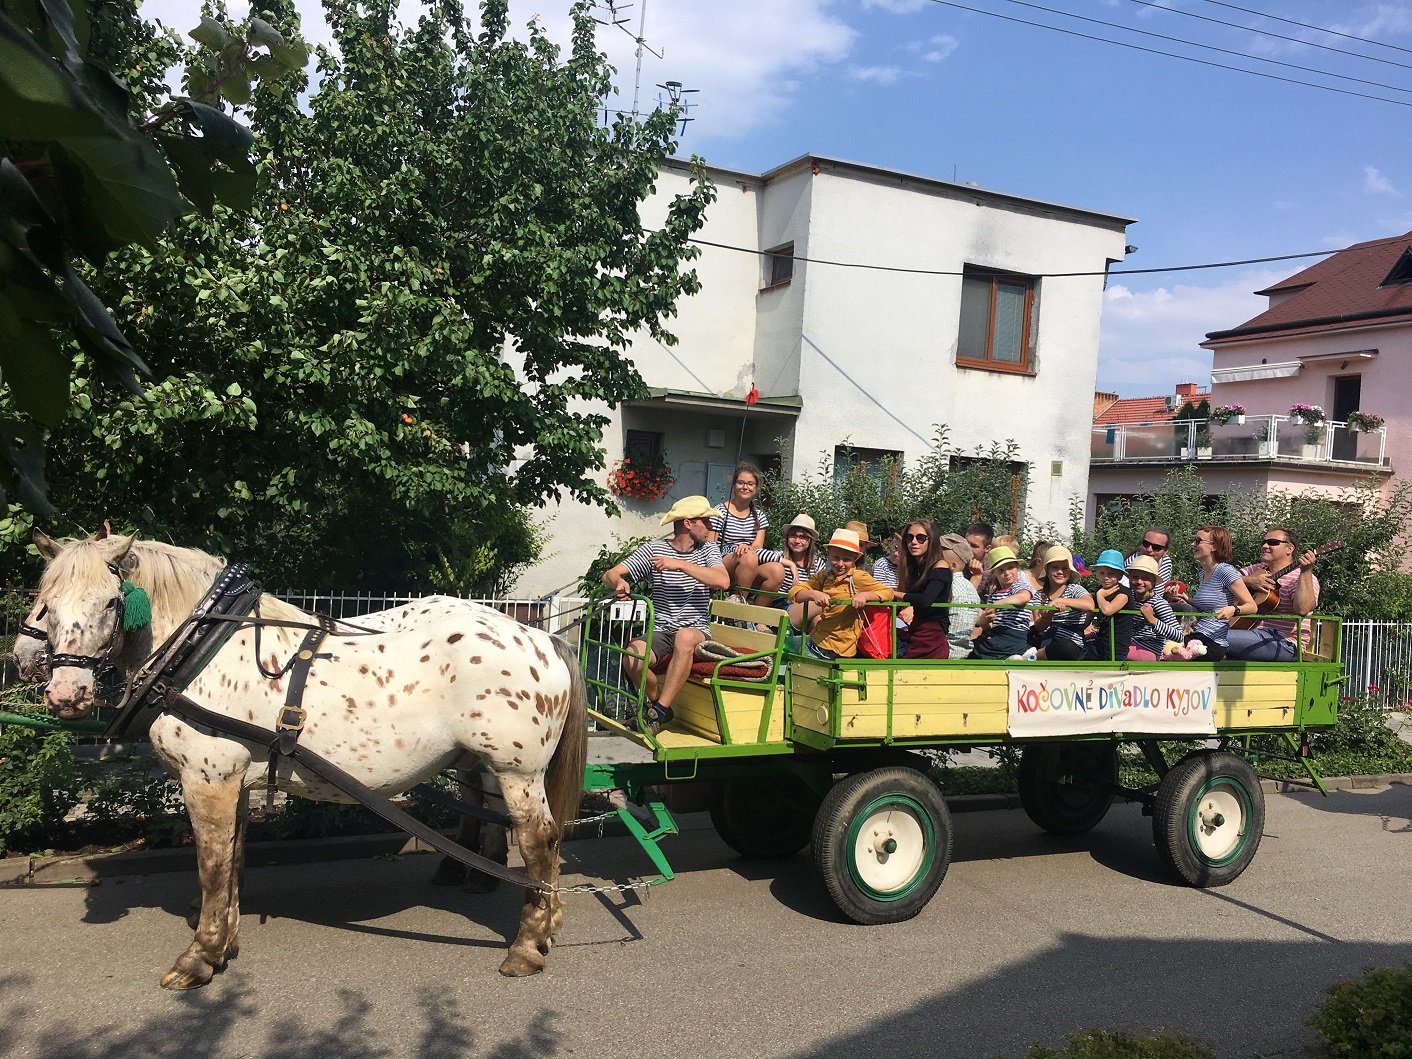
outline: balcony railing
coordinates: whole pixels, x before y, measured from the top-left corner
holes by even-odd
[[[1242,422],[1217,423],[1199,420],[1168,421],[1093,427],[1090,461],[1098,463],[1190,460],[1238,461],[1285,459],[1360,464],[1375,467],[1383,466],[1386,444],[1386,426],[1372,431],[1353,431],[1346,422],[1326,422],[1311,426],[1286,415],[1247,415]]]

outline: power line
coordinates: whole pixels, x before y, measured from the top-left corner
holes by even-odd
[[[1412,92],[1412,90],[1335,72],[1255,55],[1157,32],[1131,27],[1108,21],[1072,13],[1023,0],[1002,0],[1007,3],[1125,32],[1254,61],[1398,92]]]
[[[1244,266],[1318,257],[1328,257],[1356,249],[1362,250],[1409,241],[1409,236],[1397,236],[1336,249],[1206,263],[1149,268],[1029,274],[1034,278],[1071,278],[1168,273]],[[791,261],[819,265],[906,274],[957,277],[971,274],[965,271],[930,269],[789,255]],[[785,257],[777,252],[739,246],[689,236],[688,241],[698,245],[759,256]]]
[[[1328,28],[1306,23],[1224,2],[1220,0],[1203,0],[1208,3],[1225,8],[1270,19],[1291,25],[1406,53],[1412,54],[1412,49]]]
[[[1288,77],[1263,71],[1249,69],[1189,56],[1041,23],[957,3],[952,0],[929,0],[936,4],[1047,30],[1062,34],[1114,45],[1146,53],[1169,57],[1211,67],[1292,84],[1296,84],[1344,95],[1373,100],[1403,106],[1412,106],[1412,102],[1387,98],[1380,96]]]
[[[1130,0],[1142,6],[1203,21],[1343,55],[1412,70],[1412,65],[1392,60],[1351,51],[1271,31],[1198,14],[1149,0]],[[1379,42],[1367,41],[1374,44]]]

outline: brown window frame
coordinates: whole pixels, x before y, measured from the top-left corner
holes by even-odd
[[[794,261],[795,245],[792,240],[764,251],[764,263],[768,271],[768,279],[762,276],[764,282],[761,291],[768,291],[789,285],[792,281],[794,273]],[[781,277],[777,274],[778,267],[782,262],[787,264],[789,270],[788,275]]]
[[[968,268],[964,278],[984,279],[990,281],[990,299],[987,320],[985,358],[964,357],[960,350],[960,329],[958,324],[958,345],[955,363],[960,367],[1012,374],[1035,375],[1032,360],[1033,319],[1038,278],[1021,274]],[[1019,363],[993,359],[993,353],[997,292],[998,285],[1003,284],[1025,286],[1025,301],[1021,339],[1021,359]]]

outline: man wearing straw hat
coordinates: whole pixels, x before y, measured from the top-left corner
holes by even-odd
[[[642,711],[646,727],[654,733],[673,719],[671,705],[690,674],[696,647],[708,637],[710,591],[727,589],[731,582],[717,545],[708,539],[711,518],[720,514],[704,496],[681,498],[659,521],[672,527],[672,537],[650,541],[603,574],[603,583],[622,599],[629,594],[631,583],[650,578],[655,624],[649,636],[632,640],[623,659],[624,672],[639,686],[646,680],[647,700]],[[660,686],[650,667],[667,654],[672,656]]]

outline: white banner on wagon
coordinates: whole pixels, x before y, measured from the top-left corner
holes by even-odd
[[[1152,735],[1215,735],[1217,675],[1210,671],[1194,671],[1175,665],[1160,671],[1068,671],[1044,669],[1008,670],[1008,731],[1011,736],[1024,737],[1116,733]]]

